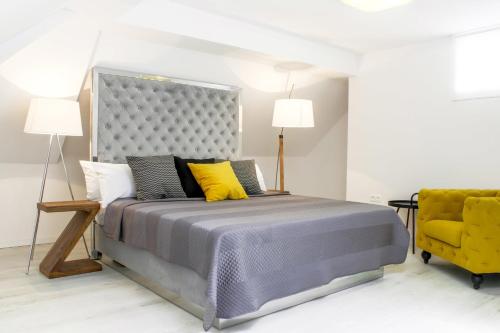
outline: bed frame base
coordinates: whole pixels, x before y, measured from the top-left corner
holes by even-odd
[[[271,301],[265,304],[258,310],[254,312],[229,319],[222,319],[216,318],[214,326],[221,329],[239,324],[251,320],[301,304],[319,298],[365,283],[381,278],[384,274],[383,268],[379,269],[360,273],[335,279],[330,282],[329,284]]]
[[[271,301],[265,304],[258,310],[254,312],[229,319],[216,318],[213,325],[218,329],[222,329],[270,314],[291,307],[353,287],[383,277],[384,273],[383,267],[376,270],[369,271],[339,278],[333,280],[328,284],[292,295]],[[127,267],[127,258],[120,253],[115,253],[118,248],[126,245],[114,243],[121,243],[98,235],[97,240],[97,253],[103,253],[102,262],[113,269],[121,273],[135,282],[145,287],[174,304],[202,320],[204,311],[203,307],[183,298],[177,294],[170,291],[153,280],[147,277],[147,273],[141,270],[142,275]],[[144,257],[144,262],[149,262],[154,255],[144,251],[127,246],[125,251],[138,251],[135,253]],[[130,266],[135,266],[132,262]]]

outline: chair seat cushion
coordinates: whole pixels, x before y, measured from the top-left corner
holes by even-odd
[[[464,223],[460,221],[438,220],[432,220],[424,223],[423,230],[424,234],[430,237],[446,243],[455,247],[461,247],[461,239]]]

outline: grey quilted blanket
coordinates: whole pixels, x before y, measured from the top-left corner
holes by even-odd
[[[398,216],[392,209],[382,206],[292,195],[251,197],[247,200],[214,202],[210,203],[196,199],[141,201],[130,199],[121,199],[110,204],[106,210],[104,222],[104,232],[109,237],[149,251],[169,262],[190,268],[207,280],[208,287],[204,321],[204,328],[209,330],[215,318],[231,318],[255,311],[266,302],[325,284],[338,277],[375,269],[388,264],[403,263],[406,257],[409,240],[409,235]]]

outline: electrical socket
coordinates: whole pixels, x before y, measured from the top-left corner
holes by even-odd
[[[370,202],[377,203],[382,203],[382,198],[381,194],[371,194],[370,197]]]

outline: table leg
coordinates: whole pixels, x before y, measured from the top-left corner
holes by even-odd
[[[416,238],[415,231],[415,208],[412,208],[412,253],[415,254],[415,236]]]
[[[410,208],[408,208],[407,211],[406,226],[407,230],[409,226],[410,211]]]

